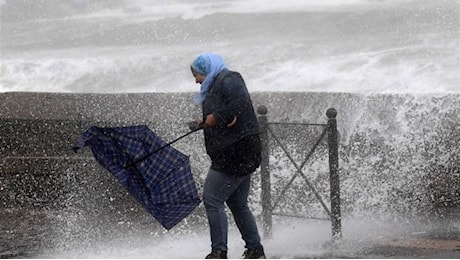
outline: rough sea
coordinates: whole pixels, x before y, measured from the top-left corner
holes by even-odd
[[[132,1],[112,0],[88,1],[84,0],[62,1],[53,0],[33,1],[12,1],[2,0],[1,5],[1,45],[0,92],[24,91],[41,92],[102,93],[151,92],[193,92],[199,89],[189,71],[189,65],[198,54],[211,51],[222,55],[230,69],[241,71],[250,91],[352,92],[367,93],[460,93],[460,0],[321,0],[244,0],[239,1],[183,0]]]

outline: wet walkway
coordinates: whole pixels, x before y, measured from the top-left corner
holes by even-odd
[[[155,222],[149,219],[145,222],[139,221],[133,221],[133,226],[137,223],[139,227],[124,227],[121,222],[105,221],[116,225],[113,235],[103,237],[103,233],[108,231],[109,226],[97,229],[95,220],[84,221],[78,225],[70,225],[65,233],[59,233],[64,227],[62,222],[56,219],[73,222],[71,216],[60,213],[56,214],[44,214],[38,211],[16,212],[3,212],[1,220],[0,258],[162,258],[201,258],[205,255],[209,246],[207,230],[194,230],[192,234],[174,234],[170,232],[160,236],[151,235],[151,232],[144,232],[139,228],[150,229]],[[328,243],[330,234],[330,223],[310,220],[293,220],[277,223],[273,238],[263,240],[268,258],[320,258],[324,259],[335,258],[355,258],[380,259],[403,258],[420,259],[425,258],[448,259],[460,259],[460,219],[459,219],[407,232],[403,235],[391,233],[375,238],[374,231],[370,230],[372,241],[367,241],[366,234],[356,228],[356,224],[345,221],[345,228],[347,232],[340,249],[332,250],[323,245]],[[240,258],[244,246],[237,231],[231,229],[229,240],[232,250],[229,257]],[[364,223],[360,223],[364,230],[368,227]],[[351,229],[357,232],[350,235]],[[79,230],[83,225],[85,230]]]
[[[460,259],[460,231],[455,233],[448,234],[452,237],[440,238],[434,238],[426,237],[406,239],[396,239],[384,242],[372,248],[370,248],[367,254],[363,254],[363,257],[376,258],[430,258],[453,259]]]
[[[383,239],[372,246],[361,252],[355,257],[360,258],[409,258],[416,259],[425,258],[448,259],[460,259],[460,209],[452,209],[449,214],[439,221],[436,225],[430,226],[426,226],[425,229],[421,228],[418,232],[413,232],[410,236],[388,239]]]

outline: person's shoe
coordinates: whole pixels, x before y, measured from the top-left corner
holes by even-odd
[[[218,250],[214,250],[209,254],[207,255],[205,259],[227,259],[227,252]]]
[[[264,253],[264,250],[262,246],[259,247],[254,249],[247,249],[244,253],[243,255],[244,259],[266,259],[266,257]]]

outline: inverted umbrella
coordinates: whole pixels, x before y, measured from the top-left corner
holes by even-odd
[[[137,201],[147,209],[150,214],[169,230],[194,210],[199,205],[200,200],[191,170],[188,156],[173,148],[162,140],[146,126],[137,126],[106,128],[102,128],[94,126],[85,131],[75,144],[74,149],[76,151],[86,146],[90,147],[95,158],[99,164],[112,173]]]

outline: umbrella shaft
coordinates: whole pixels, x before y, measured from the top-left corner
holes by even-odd
[[[194,129],[187,133],[166,144],[162,146],[150,153],[149,153],[145,156],[123,167],[126,168],[127,168],[136,164],[146,159],[150,156],[154,154],[168,146],[169,146],[174,143],[195,132],[201,129]]]

